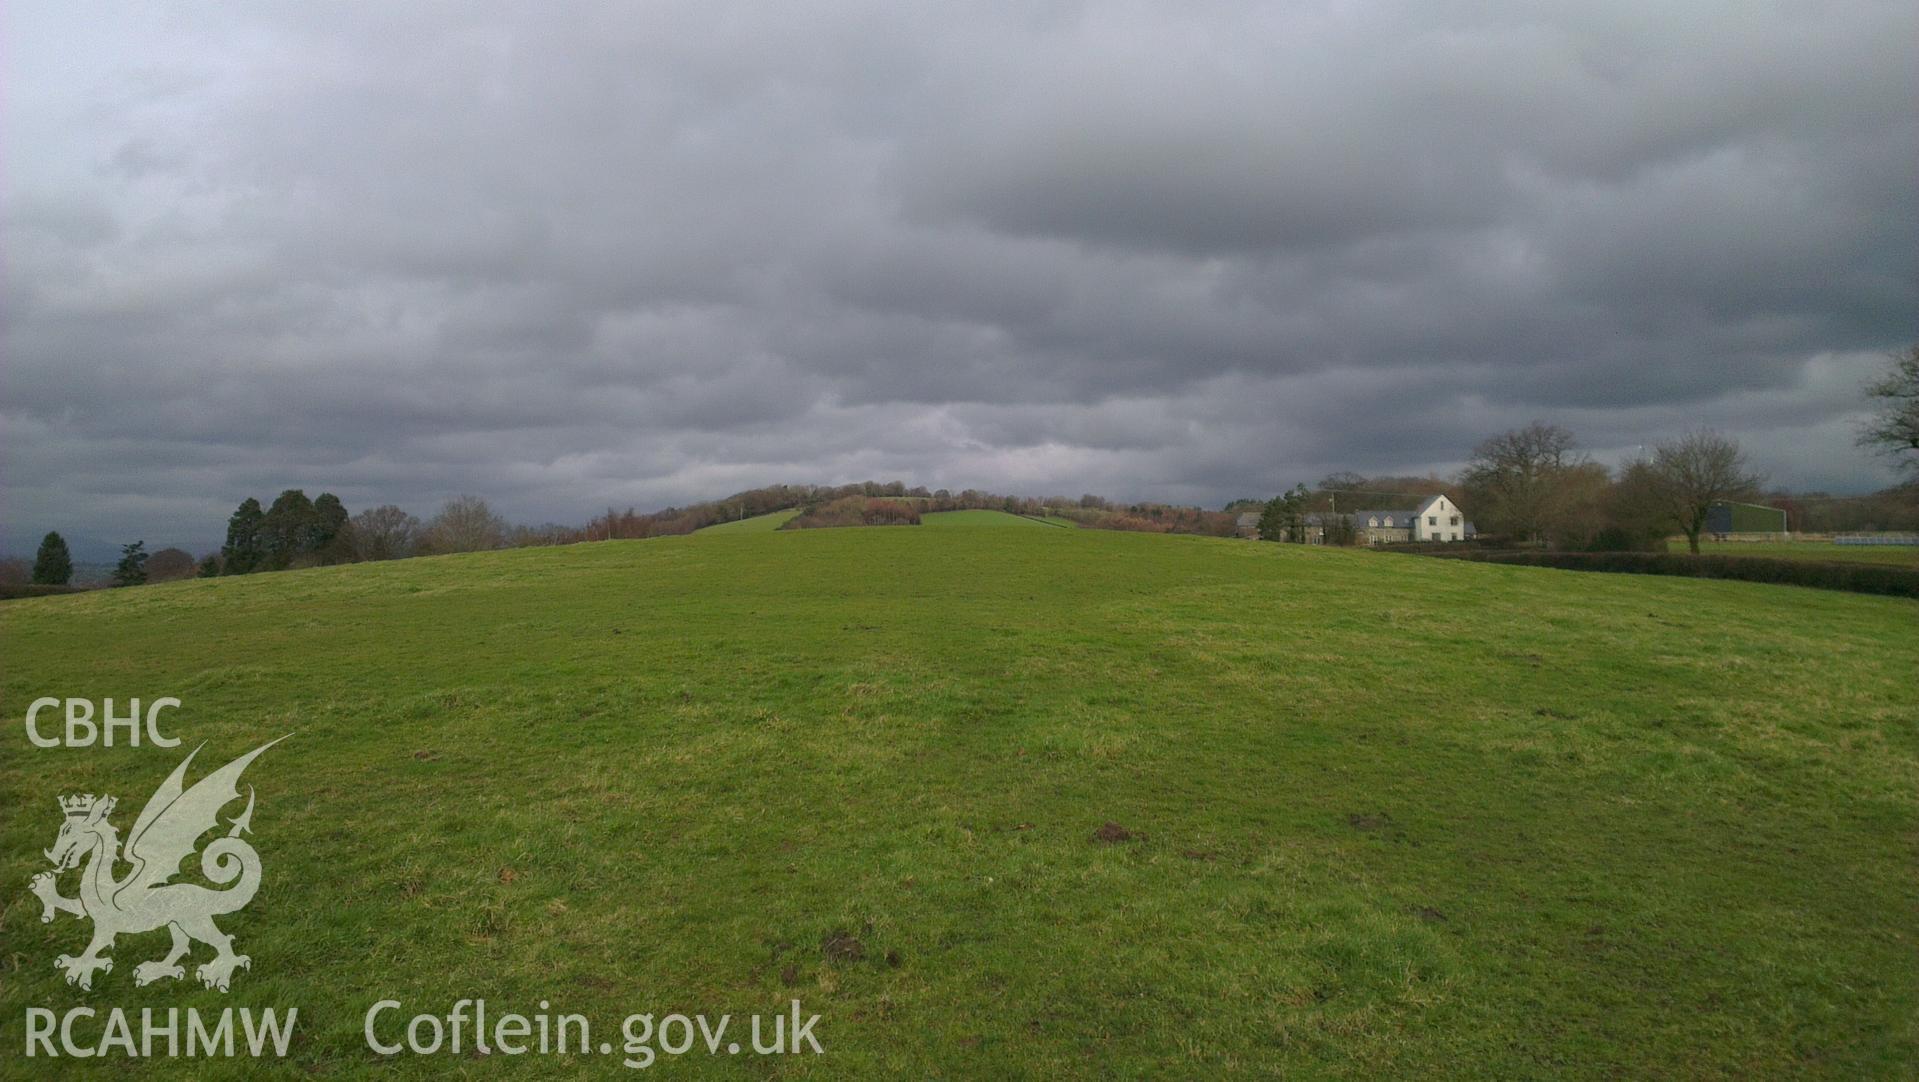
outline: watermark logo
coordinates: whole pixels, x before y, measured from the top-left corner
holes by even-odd
[[[219,813],[241,795],[237,783],[248,765],[283,736],[241,756],[186,788],[185,775],[199,748],[189,753],[152,795],[132,825],[122,852],[118,831],[109,818],[117,803],[111,796],[84,795],[59,798],[63,821],[53,847],[43,852],[57,870],[36,874],[29,889],[43,902],[43,923],[64,912],[93,922],[92,940],[79,956],[60,955],[55,961],[69,983],[90,990],[95,973],[111,972],[114,963],[106,954],[118,936],[166,929],[172,936],[171,950],[161,959],[139,963],[133,973],[137,986],[186,976],[182,963],[197,942],[213,948],[215,956],[194,970],[202,985],[227,992],[235,970],[250,968],[250,957],[233,952],[233,938],[219,930],[213,918],[243,909],[255,895],[262,875],[259,854],[240,834],[249,833],[255,793],[248,785],[246,810],[229,821],[230,830],[199,849],[202,875],[221,889],[171,881],[204,835],[220,827]],[[58,875],[80,866],[76,895],[69,898],[58,893]],[[114,877],[119,863],[132,865],[124,876]]]

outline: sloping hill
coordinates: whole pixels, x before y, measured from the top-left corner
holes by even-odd
[[[0,1016],[80,1001],[50,962],[85,946],[87,926],[68,916],[44,925],[24,889],[59,827],[56,794],[114,793],[122,830],[183,751],[205,742],[195,774],[290,731],[247,772],[265,878],[255,903],[221,923],[253,960],[228,997],[195,988],[133,990],[133,965],[165,953],[165,935],[122,936],[92,996],[108,1003],[299,1005],[294,1072],[369,1071],[361,1019],[376,999],[403,1000],[408,1015],[484,997],[492,1010],[580,1012],[615,1046],[627,1013],[816,1011],[826,1058],[787,1057],[778,1070],[816,1077],[1342,1075],[1889,1077],[1915,1062],[1912,833],[1919,816],[1911,601],[1738,583],[1574,573],[1196,538],[1064,529],[845,529],[606,543],[344,567],[10,602],[0,608],[12,742],[0,779],[17,812],[0,819],[0,881],[10,885]],[[182,698],[165,722],[184,747],[37,750],[20,738],[24,704],[40,694]],[[405,1078],[500,1068],[495,1061],[404,1055],[378,1068]],[[608,1060],[523,1056],[512,1073],[573,1078]],[[766,1064],[687,1056],[702,1074]]]

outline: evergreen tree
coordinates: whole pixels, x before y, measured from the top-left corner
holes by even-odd
[[[250,573],[259,569],[262,558],[260,531],[264,513],[257,499],[248,497],[238,507],[229,520],[226,542],[221,551],[221,573],[231,575]]]
[[[112,573],[112,581],[115,586],[130,586],[144,583],[148,579],[145,567],[148,556],[144,549],[144,542],[142,540],[123,546],[123,555]]]
[[[219,554],[209,554],[200,561],[198,575],[202,578],[210,578],[219,576],[222,572]]]
[[[49,532],[40,544],[33,567],[31,579],[33,583],[44,585],[69,585],[72,575],[72,562],[67,544],[58,532]]]
[[[351,562],[347,533],[348,514],[339,498],[331,493],[323,493],[314,500],[314,525],[308,551],[319,555],[323,563]]]
[[[1304,543],[1305,514],[1311,496],[1301,483],[1290,491],[1269,501],[1263,509],[1258,526],[1261,540]]]
[[[1291,543],[1302,544],[1306,543],[1306,515],[1312,497],[1303,482],[1281,497],[1282,509],[1288,531],[1287,538]]]
[[[263,570],[284,570],[293,564],[295,558],[309,551],[315,532],[317,517],[313,504],[301,489],[287,489],[277,497],[262,519],[260,530],[261,566]]]
[[[1274,497],[1265,504],[1258,522],[1259,539],[1265,541],[1281,541],[1287,524],[1284,497]]]

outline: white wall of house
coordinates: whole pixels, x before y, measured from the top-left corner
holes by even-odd
[[[1417,512],[1413,524],[1413,536],[1415,540],[1448,542],[1464,540],[1464,514],[1449,499],[1442,495],[1434,498]]]

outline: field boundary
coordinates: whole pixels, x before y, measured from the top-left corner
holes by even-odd
[[[1919,570],[1866,563],[1822,562],[1761,557],[1668,554],[1664,553],[1569,553],[1502,551],[1432,551],[1397,549],[1401,554],[1593,572],[1629,573],[1737,580],[1919,599]]]

